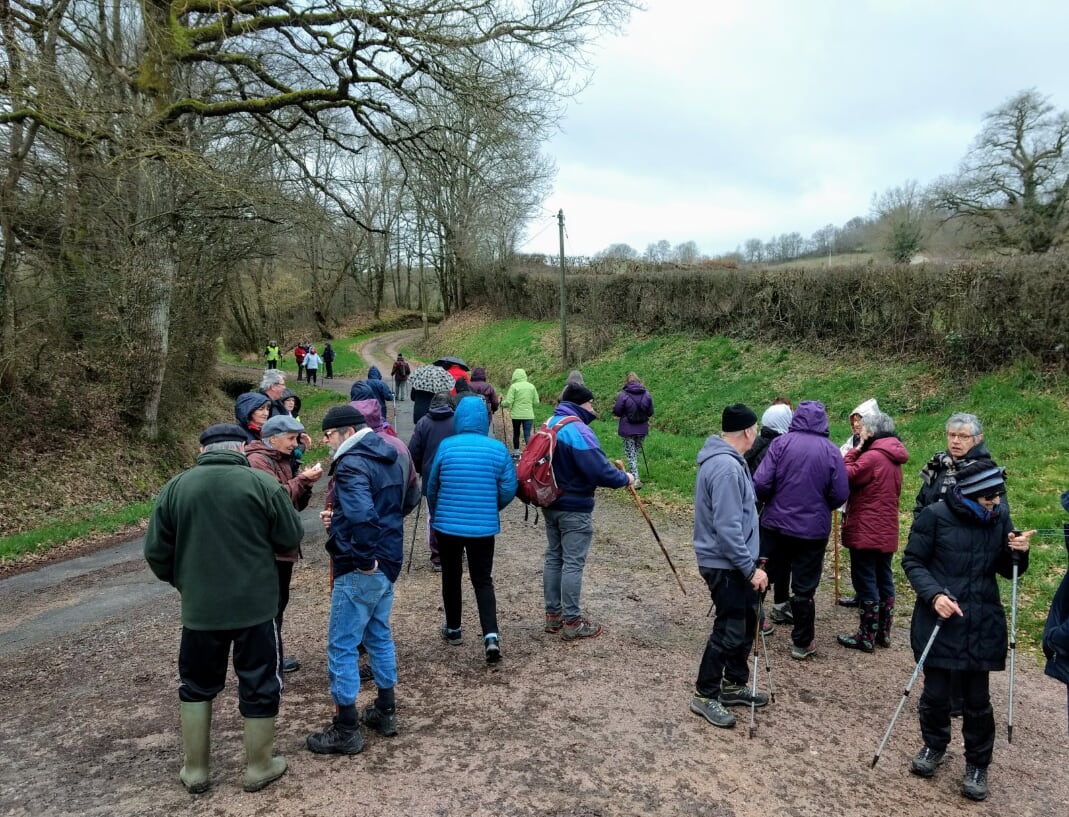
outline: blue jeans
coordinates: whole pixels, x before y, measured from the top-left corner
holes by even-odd
[[[562,613],[566,620],[581,616],[580,597],[582,586],[582,576],[593,535],[592,513],[586,512],[564,511],[545,508],[543,512],[547,536],[543,578],[545,609],[547,613],[557,614]]]
[[[859,602],[863,600],[880,601],[895,598],[895,590],[892,565],[894,553],[884,553],[872,550],[850,549],[851,579],[854,591]]]
[[[358,664],[358,648],[362,642],[369,655],[371,669],[377,686],[380,690],[394,687],[397,680],[396,657],[389,620],[394,596],[394,586],[380,570],[370,575],[354,571],[335,578],[328,629],[328,671],[333,701],[340,706],[347,706],[355,703],[360,687]]]

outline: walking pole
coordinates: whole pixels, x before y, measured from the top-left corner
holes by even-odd
[[[629,482],[628,488],[630,493],[648,524],[652,532],[654,537],[670,567],[683,594],[686,595],[686,590],[670,557],[660,538],[648,513],[645,508],[643,503],[633,485]],[[615,465],[620,471],[624,471],[624,463],[620,460],[616,460]]]
[[[839,605],[840,591],[839,577],[840,571],[840,556],[839,552],[840,544],[840,534],[839,521],[840,511],[837,509],[832,512],[832,537],[834,553],[834,597],[833,606]]]
[[[887,743],[894,725],[901,712],[924,663],[944,621],[940,619],[936,624],[911,676],[892,718],[874,755],[870,768],[875,768],[882,751]]]
[[[761,648],[764,655],[767,678],[769,690],[770,702],[775,703],[775,694],[772,676],[772,671],[769,652],[764,631],[760,627],[760,622],[764,615],[764,605],[767,595],[767,588],[762,593],[760,597],[760,604],[758,622],[758,632],[761,642]],[[761,560],[763,569],[763,563],[768,560]]]
[[[1016,627],[1018,589],[1018,580],[1020,560],[1020,552],[1015,549],[1012,553],[1012,586],[1011,609],[1011,630],[1009,646],[1010,661],[1009,674],[1009,693],[1007,735],[1008,742],[1012,744],[1013,728],[1015,665]]]
[[[765,596],[767,591],[762,591],[759,596],[757,616],[757,624],[754,638],[753,669],[751,677],[751,693],[749,738],[753,739],[756,729],[756,707],[757,681],[759,661],[761,651],[764,647],[764,637],[761,628],[761,614],[763,610]],[[770,686],[770,700],[774,699]]]
[[[414,550],[417,532],[418,530],[419,514],[423,503],[421,496],[421,500],[417,507],[415,518],[408,562],[406,573],[410,575],[414,554]]]

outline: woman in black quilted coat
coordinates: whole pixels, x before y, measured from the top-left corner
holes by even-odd
[[[911,773],[930,778],[944,761],[950,738],[950,680],[952,670],[960,674],[964,701],[962,731],[965,747],[966,770],[961,791],[969,799],[982,800],[988,796],[987,769],[991,760],[996,727],[989,692],[989,672],[1004,670],[1008,644],[1006,618],[995,575],[1011,578],[1014,557],[1018,559],[1019,574],[1027,570],[1029,540],[1034,531],[1014,532],[1002,501],[1005,494],[1004,469],[980,460],[959,469],[956,487],[947,493],[944,501],[927,506],[914,521],[901,565],[917,595],[912,621],[911,644],[918,660],[938,621],[943,624],[924,664],[924,687],[919,706],[920,729],[925,745],[911,761]]]

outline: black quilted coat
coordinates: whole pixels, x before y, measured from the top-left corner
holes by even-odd
[[[946,619],[926,661],[927,666],[958,670],[991,671],[1004,670],[1008,644],[1006,616],[995,575],[1012,578],[1012,559],[1008,541],[1011,524],[1005,509],[988,522],[980,520],[955,492],[947,492],[945,501],[926,507],[914,521],[902,561],[903,570],[917,594],[911,626],[911,645],[918,660],[939,618],[931,604],[938,594],[948,592],[955,597],[964,614]],[[1020,553],[1019,575],[1028,567],[1028,552]]]

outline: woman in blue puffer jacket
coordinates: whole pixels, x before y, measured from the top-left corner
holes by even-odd
[[[471,582],[475,593],[483,635],[485,656],[488,663],[496,663],[501,657],[495,594],[492,576],[495,536],[500,530],[499,511],[514,498],[517,487],[516,471],[508,451],[503,443],[488,436],[488,417],[485,403],[481,397],[474,395],[460,399],[453,416],[455,434],[441,441],[426,477],[426,495],[442,564],[442,595],[445,614],[442,636],[451,646],[462,643],[461,613],[462,601],[461,585],[463,556],[466,551]]]

